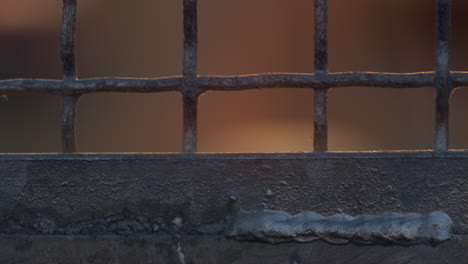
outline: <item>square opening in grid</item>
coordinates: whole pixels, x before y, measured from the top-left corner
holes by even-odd
[[[436,1],[418,0],[408,1],[404,0],[386,1],[362,0],[354,1],[329,0],[329,58],[330,70],[335,72],[344,71],[414,72],[423,71],[431,71],[435,68],[436,18]]]
[[[329,151],[354,151],[395,150],[413,150],[432,149],[434,145],[434,112],[435,106],[434,89],[430,87],[425,88],[397,89],[374,87],[361,88],[357,87],[341,88],[331,89],[329,96]]]
[[[163,1],[141,0],[132,1],[122,0],[80,0],[77,4],[77,57],[78,73],[80,78],[111,76],[132,77],[157,77],[177,75],[181,75],[182,71],[183,41],[182,20],[182,1]]]
[[[199,135],[198,151],[203,152],[264,152],[268,153],[275,152],[309,152],[313,150],[313,143],[314,93],[312,89],[297,89],[286,88],[282,89],[270,89],[235,92],[209,92],[200,97],[199,114]]]
[[[2,1],[0,4],[0,79],[23,78],[61,78],[60,41],[62,5],[61,1],[51,0],[37,1],[19,0],[17,1]]]
[[[466,103],[468,100],[468,87],[462,87],[455,90],[451,96],[450,102],[449,119],[449,148],[454,149],[468,149],[468,123],[466,122],[466,118],[468,114],[468,106]]]
[[[11,95],[6,98],[0,96],[0,122],[1,126],[0,133],[0,153],[20,153],[57,152],[61,152],[60,137],[60,119],[61,97],[54,95],[40,95],[33,94],[29,95]]]
[[[76,132],[77,136],[77,148],[79,152],[182,152],[182,98],[178,92],[164,92],[166,93],[144,94],[102,93],[86,95],[81,98],[78,104]]]
[[[451,31],[451,39],[450,62],[450,69],[460,71],[468,71],[468,52],[466,48],[468,45],[468,34],[466,34],[466,29],[468,26],[468,18],[467,14],[468,6],[468,2],[464,0],[452,0],[452,8]]]
[[[313,51],[314,47],[313,38],[314,33],[313,24],[313,1],[305,0],[290,1],[286,0],[239,0],[235,1],[219,0],[199,0],[198,14],[199,22],[199,73],[207,75],[232,75],[268,72],[313,72]]]

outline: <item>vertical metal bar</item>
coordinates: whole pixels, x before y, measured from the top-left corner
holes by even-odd
[[[316,72],[327,72],[328,62],[328,7],[328,0],[314,0],[314,10],[315,12],[314,17],[315,37],[315,46],[314,63]]]
[[[62,134],[61,132],[62,144],[62,148],[64,153],[69,153],[76,152],[75,137],[75,124],[76,106],[79,100],[79,96],[64,96],[63,99],[62,111],[61,126]]]
[[[450,34],[451,0],[437,0],[437,44],[436,59],[437,61],[435,74],[434,85],[436,92],[436,128],[435,151],[448,151],[448,134],[449,112],[449,98],[452,90],[449,71],[449,52]]]
[[[197,46],[198,42],[197,21],[197,0],[184,0],[183,5],[184,11],[184,60],[183,77],[181,91],[183,95],[184,119],[183,123],[184,127],[184,152],[189,153],[197,152],[197,126],[198,104],[199,89],[197,83]]]
[[[326,152],[328,149],[328,125],[327,114],[328,88],[316,88],[315,91],[314,102],[315,108],[314,117],[315,115],[314,126],[314,150],[317,152]]]
[[[328,75],[328,36],[327,32],[328,30],[328,0],[314,0],[314,7],[315,45],[315,52],[314,59],[315,71],[317,75]],[[328,150],[328,128],[327,111],[328,91],[327,87],[315,88],[315,96],[314,105],[315,109],[314,128],[314,150],[318,152],[324,152]]]
[[[63,0],[63,16],[61,42],[61,57],[63,69],[63,76],[65,84],[66,85],[76,80],[75,45],[76,19],[76,0]],[[64,95],[63,99],[62,112],[61,126],[62,148],[64,153],[76,152],[75,139],[75,119],[76,107],[79,97],[78,95]]]
[[[76,76],[75,55],[75,42],[76,20],[76,0],[63,0],[63,19],[62,24],[61,47],[61,56],[63,68],[63,74],[65,80],[71,81],[75,80]]]
[[[183,122],[184,128],[184,153],[193,153],[197,151],[197,119],[198,97],[194,96],[187,96],[183,95],[184,113],[184,124]]]

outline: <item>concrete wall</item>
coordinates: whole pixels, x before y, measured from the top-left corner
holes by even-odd
[[[435,153],[431,152],[396,153],[257,154],[209,154],[187,155],[146,154],[96,155],[0,155],[0,245],[0,262],[31,263],[234,263],[342,263],[348,262],[377,263],[458,263],[468,262],[468,152]],[[434,247],[428,245],[404,246],[361,246],[350,244],[343,246],[332,245],[321,241],[306,243],[287,243],[276,245],[254,242],[237,242],[225,237],[233,216],[233,205],[229,198],[233,193],[239,198],[239,206],[244,210],[274,209],[294,214],[303,211],[312,211],[326,216],[338,213],[356,215],[392,212],[426,214],[435,211],[446,212],[454,222],[452,239]]]

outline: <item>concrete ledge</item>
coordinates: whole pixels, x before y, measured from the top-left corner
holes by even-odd
[[[10,154],[6,153],[0,154],[0,161],[6,161],[11,160],[15,161],[52,160],[149,160],[196,160],[200,159],[205,160],[226,160],[239,159],[243,160],[248,159],[272,159],[276,160],[281,159],[339,159],[369,158],[373,159],[378,158],[396,159],[407,158],[468,158],[468,150],[453,150],[445,152],[438,152],[430,150],[418,150],[414,151],[374,151],[352,152],[314,152],[258,153],[194,153],[190,154],[182,153],[92,153],[76,153],[72,154],[52,153],[18,153]]]
[[[146,263],[148,258],[157,263],[170,263],[177,257],[175,252],[186,252],[186,264],[192,259],[196,263],[259,263],[288,263],[295,254],[305,263],[344,263],[343,258],[358,263],[394,263],[399,260],[415,263],[457,263],[466,262],[468,223],[468,154],[464,152],[388,152],[382,153],[329,153],[259,154],[199,154],[189,155],[167,154],[140,154],[0,155],[0,233],[4,235],[0,247],[0,262],[32,263],[51,262],[38,256],[58,256],[46,252],[68,252],[65,246],[69,241],[70,250],[83,244],[83,248],[63,256],[74,259],[85,259],[90,263],[104,263],[100,256],[115,260],[115,250],[106,246],[106,253],[92,254],[103,242],[121,248],[119,261],[132,260],[133,252],[141,252],[140,261],[133,259],[132,263]],[[445,212],[453,221],[453,233],[460,236],[435,247],[416,245],[409,248],[394,246],[340,246],[319,242],[304,244],[293,243],[274,245],[247,242],[241,243],[223,239],[233,218],[233,207],[229,197],[233,194],[240,198],[239,207],[247,211],[267,209],[281,211],[294,215],[302,211],[311,211],[327,217],[341,212],[352,216],[384,214],[389,212],[427,214],[436,211]],[[21,248],[29,248],[23,237],[34,239],[44,253],[21,253]],[[142,243],[154,243],[156,238],[161,238],[156,246],[137,251],[137,241],[128,247],[120,245],[141,239]],[[156,259],[157,254],[163,254],[165,259]],[[123,235],[135,237],[127,241]],[[411,255],[414,248],[419,256]],[[230,261],[220,261],[221,256]],[[81,234],[93,237],[82,238]]]
[[[454,234],[468,234],[468,155],[464,152],[446,154],[416,153],[393,153],[390,159],[386,153],[366,153],[354,158],[355,153],[338,154],[347,156],[296,154],[279,154],[275,156],[264,154],[231,154],[229,159],[222,155],[130,155],[68,155],[0,155],[0,233],[23,228],[28,232],[39,233],[54,233],[61,228],[76,227],[72,234],[93,234],[97,230],[83,226],[94,223],[105,226],[113,222],[105,220],[117,215],[122,221],[141,218],[169,229],[176,217],[182,218],[184,230],[191,232],[204,225],[221,223],[230,213],[228,196],[233,193],[239,196],[243,210],[271,209],[296,214],[302,211],[312,211],[325,216],[341,213],[357,216],[364,214],[373,215],[390,212],[427,214],[436,211],[443,211],[454,221]]]

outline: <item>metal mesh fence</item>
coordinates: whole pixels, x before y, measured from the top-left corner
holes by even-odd
[[[197,71],[197,46],[198,42],[197,19],[197,0],[183,0],[184,34],[184,47],[183,76],[138,79],[130,78],[110,78],[78,79],[76,75],[75,56],[75,44],[76,0],[63,0],[63,15],[61,45],[61,56],[63,67],[63,80],[22,79],[0,80],[0,94],[35,93],[58,94],[63,95],[63,103],[61,124],[62,146],[64,153],[76,152],[75,139],[75,116],[77,104],[81,95],[96,92],[132,92],[139,93],[173,91],[180,91],[183,96],[184,152],[192,153],[197,151],[197,116],[199,96],[207,90],[221,90],[226,91],[282,87],[315,89],[314,150],[318,152],[327,152],[328,132],[327,109],[328,89],[333,88],[359,86],[407,88],[433,86],[436,90],[435,129],[435,151],[448,151],[449,98],[455,88],[468,85],[468,72],[453,72],[449,71],[450,14],[451,0],[436,0],[437,13],[436,39],[437,43],[435,72],[401,73],[352,72],[328,73],[328,38],[327,34],[328,24],[328,0],[314,0],[315,36],[315,54],[314,58],[315,72],[310,74],[284,73],[276,73],[236,76],[198,76]]]

